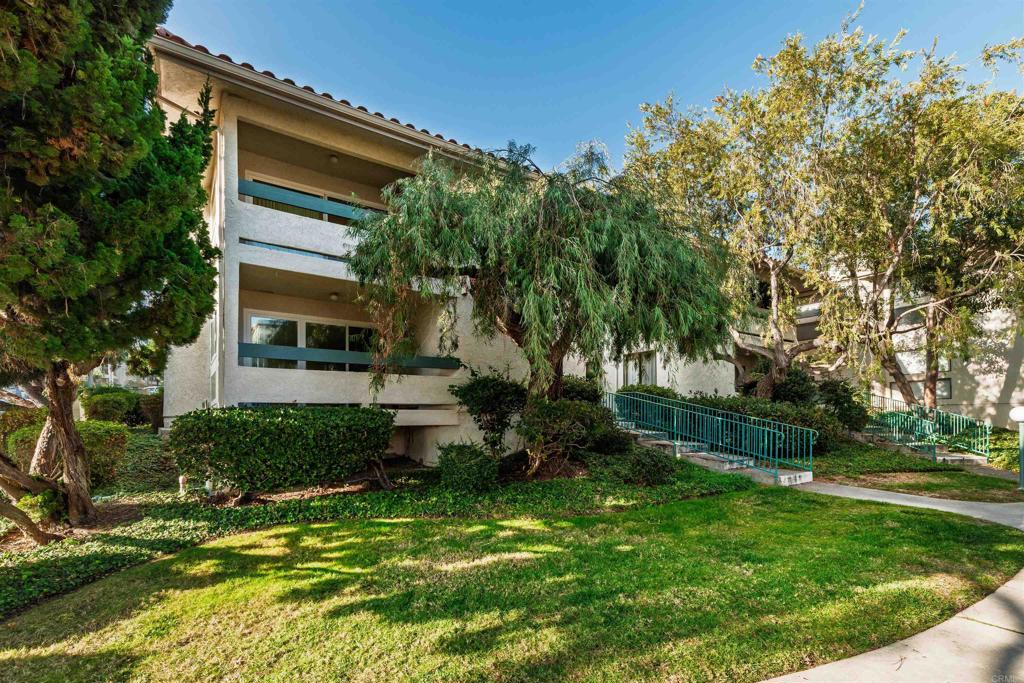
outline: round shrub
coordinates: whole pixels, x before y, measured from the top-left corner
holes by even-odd
[[[95,420],[75,422],[75,426],[83,441],[89,468],[89,478],[91,486],[98,487],[106,485],[114,481],[119,466],[125,455],[130,431],[122,424]],[[37,424],[23,427],[9,436],[6,447],[8,456],[23,470],[28,470],[42,426]]]
[[[466,383],[451,386],[449,390],[461,405],[465,407],[477,426],[483,431],[485,444],[495,456],[503,450],[505,435],[525,406],[527,391],[524,385],[507,377],[495,374],[483,375],[474,372]]]
[[[562,399],[580,401],[596,404],[601,404],[605,393],[597,381],[574,376],[565,376],[562,380]]]
[[[147,419],[140,410],[140,394],[123,388],[115,387],[94,387],[85,389],[81,396],[82,405],[88,419],[116,422],[133,426],[147,424]]]
[[[437,466],[439,472],[441,484],[452,491],[471,493],[484,492],[492,489],[497,485],[499,474],[499,461],[479,445],[471,443],[450,443],[439,446],[440,453]]]
[[[842,380],[829,379],[823,381],[818,385],[819,399],[822,405],[833,413],[836,417],[849,431],[862,431],[869,421],[869,413],[848,381]]]
[[[617,426],[613,413],[604,406],[580,401],[564,400],[553,401],[545,398],[536,398],[531,400],[523,414],[517,430],[527,444],[530,463],[529,474],[534,473],[547,462],[553,459],[569,457],[581,451],[620,452],[632,445],[632,438]]]
[[[800,366],[792,366],[788,370],[784,379],[773,387],[772,397],[773,401],[782,401],[796,404],[814,406],[818,401],[818,388],[812,376]]]
[[[14,457],[6,450],[9,437],[15,432],[24,427],[36,425],[41,426],[45,421],[48,412],[46,408],[35,408],[13,407],[0,414],[0,451],[7,453],[9,457]]]
[[[394,414],[377,408],[345,407],[271,407],[265,408],[225,408],[197,410],[175,418],[167,444],[182,473],[200,479],[210,478],[229,484],[245,492],[271,491],[298,486],[310,486],[339,481],[368,468],[372,462],[385,454],[392,434]]]
[[[663,449],[634,445],[625,451],[614,454],[604,454],[593,452],[585,452],[581,454],[581,459],[589,468],[593,476],[619,482],[650,486],[667,484],[679,467],[678,461],[674,456]]]

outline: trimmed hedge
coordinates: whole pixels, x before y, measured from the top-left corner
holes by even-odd
[[[499,468],[499,461],[481,446],[473,443],[450,443],[439,446],[440,453],[437,466],[442,486],[452,491],[467,492],[482,492],[494,489],[498,482]]]
[[[620,387],[616,393],[621,394],[645,394],[673,400],[683,400],[680,394],[671,388],[647,384],[631,384]]]
[[[721,396],[697,395],[688,397],[684,400],[690,403],[776,421],[817,430],[818,434],[814,449],[815,454],[827,452],[844,438],[845,429],[836,417],[827,410],[814,406],[807,406],[786,402],[777,402],[767,399],[744,396],[725,397]]]
[[[597,381],[569,375],[562,378],[562,392],[561,399],[568,400],[581,401],[594,404],[601,404],[604,394],[603,390]]]
[[[45,421],[48,413],[47,408],[34,408],[12,407],[0,415],[0,451],[4,451],[9,457],[14,457],[6,451],[8,438],[15,432],[24,427],[36,425],[40,428]]]
[[[89,467],[89,477],[91,486],[96,487],[106,485],[114,481],[119,467],[126,453],[129,436],[129,429],[123,424],[95,420],[75,422],[75,424],[84,444]],[[42,426],[36,424],[22,427],[8,437],[6,447],[7,454],[24,471],[28,470]]]
[[[191,412],[174,419],[167,444],[182,473],[200,479],[214,478],[246,492],[272,491],[297,486],[310,486],[342,480],[367,468],[373,460],[383,456],[391,438],[394,415],[378,408],[343,407],[269,407],[252,409],[240,408],[205,409]]]
[[[672,477],[682,466],[682,462],[664,449],[634,445],[624,452],[616,453],[599,453],[587,451],[580,453],[579,457],[588,468],[593,476],[614,481],[645,486],[658,486],[668,483]]]
[[[97,420],[115,422],[133,426],[145,424],[149,422],[140,409],[140,394],[124,388],[103,386],[101,387],[90,387],[83,391],[80,398],[86,415],[89,420]]]

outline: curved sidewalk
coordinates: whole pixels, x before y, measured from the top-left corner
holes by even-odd
[[[1024,569],[992,594],[946,621],[916,635],[890,645],[846,659],[772,679],[788,683],[806,682],[817,683],[943,682],[958,683],[1024,683]],[[1024,503],[983,503],[948,500],[834,484],[815,482],[794,488],[815,493],[952,512],[1024,530]]]

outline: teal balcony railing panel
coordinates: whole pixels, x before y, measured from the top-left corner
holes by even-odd
[[[606,393],[603,404],[612,411],[620,425],[653,438],[666,440],[689,447],[695,447],[724,460],[767,472],[777,477],[782,466],[811,470],[813,461],[813,437],[808,443],[805,458],[797,460],[787,454],[787,436],[784,429],[758,422],[743,415],[710,409],[694,410],[704,407],[633,392],[626,394]],[[796,426],[773,423],[784,428]]]
[[[721,419],[729,423],[740,423],[779,432],[783,437],[777,457],[780,463],[791,468],[810,471],[813,469],[813,450],[818,434],[816,430],[773,420],[751,416],[709,407],[680,400],[671,399],[638,392],[631,392],[627,394],[616,394],[620,397],[636,396],[648,401],[674,407],[686,413],[692,413]]]
[[[373,365],[373,354],[363,352],[332,350],[249,343],[238,343],[239,358],[260,358],[291,361],[307,361],[329,363],[345,363],[363,365]],[[394,359],[392,364],[405,368],[446,369],[457,369],[461,366],[458,358],[450,357],[415,356]]]
[[[275,186],[248,180],[239,180],[238,191],[240,195],[258,198],[276,202],[350,220],[356,220],[373,211],[368,209],[363,209],[339,201],[317,197]]]

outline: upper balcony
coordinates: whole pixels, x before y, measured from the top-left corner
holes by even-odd
[[[239,202],[234,203],[228,214],[239,239],[258,244],[304,251],[327,256],[343,257],[353,246],[353,240],[346,227],[363,212],[382,209],[381,191],[384,187],[410,174],[375,160],[359,158],[300,140],[244,121],[238,121],[237,188]]]

